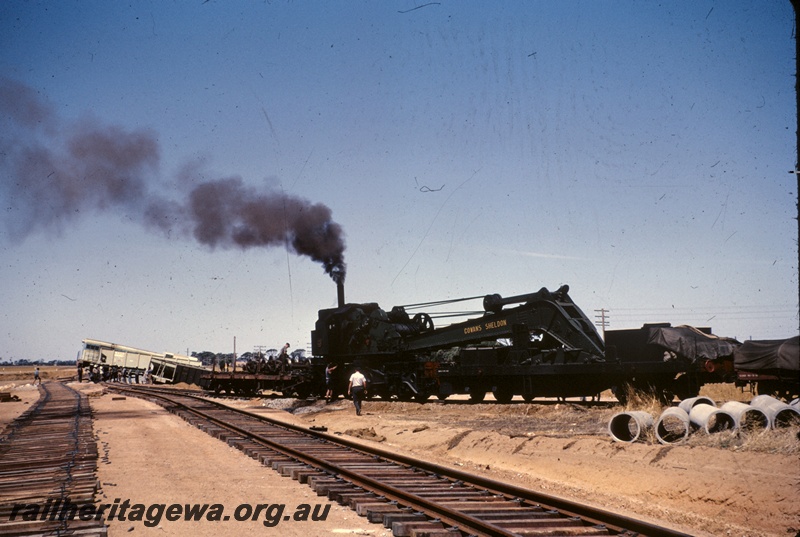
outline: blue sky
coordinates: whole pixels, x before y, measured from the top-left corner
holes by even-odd
[[[0,3],[0,200],[3,208],[0,237],[0,359],[73,358],[83,338],[101,339],[158,351],[232,351],[235,337],[240,354],[258,345],[306,347],[319,309],[335,306],[337,290],[319,263],[280,240],[251,247],[198,241],[184,212],[195,189],[207,183],[233,185],[268,221],[288,218],[263,199],[298,202],[297,221],[303,223],[305,206],[325,206],[344,235],[348,302],[378,302],[382,307],[494,293],[509,296],[570,284],[572,298],[592,319],[599,308],[609,309],[610,328],[637,327],[648,321],[711,327],[719,336],[762,339],[790,337],[799,331],[796,200],[796,126],[793,10],[789,1],[753,2],[344,2],[100,1]],[[109,168],[83,162],[73,140],[94,141],[93,133],[105,133],[104,144],[141,148],[140,158],[119,174],[119,196],[97,194]],[[168,225],[147,225],[145,201],[166,199]],[[49,156],[20,174],[19,156],[32,147]]]

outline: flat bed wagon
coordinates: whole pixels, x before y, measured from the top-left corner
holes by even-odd
[[[293,364],[290,368],[283,372],[269,373],[254,373],[243,371],[212,371],[201,376],[200,385],[206,390],[216,393],[251,395],[267,391],[279,393],[286,397],[294,397],[304,398],[314,395],[324,395],[318,392],[324,387],[324,382],[320,382],[318,368],[314,368],[308,364]]]

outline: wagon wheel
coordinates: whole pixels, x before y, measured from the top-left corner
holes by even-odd
[[[415,325],[419,327],[421,332],[425,333],[433,330],[434,326],[432,319],[427,313],[417,313],[412,320]]]
[[[612,386],[611,390],[613,394],[620,404],[626,405],[630,397],[629,398],[632,388],[631,384],[624,381],[620,383]]]
[[[790,401],[794,398],[793,390],[789,387],[781,385],[781,382],[776,380],[764,380],[756,382],[756,391],[757,395],[768,395],[781,400]]]
[[[471,391],[470,394],[470,401],[473,403],[480,403],[484,400],[486,393],[485,391],[479,390],[477,391]]]
[[[415,393],[414,399],[419,403],[423,403],[427,402],[430,397],[430,393],[425,391],[421,391],[416,394]]]
[[[411,402],[414,398],[414,393],[407,389],[401,389],[396,395],[398,400],[402,402]]]
[[[511,402],[513,398],[514,394],[512,390],[508,388],[503,387],[499,387],[493,391],[494,398],[497,402],[503,404],[507,404]]]

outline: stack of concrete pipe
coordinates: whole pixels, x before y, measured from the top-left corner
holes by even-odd
[[[629,411],[615,414],[610,420],[608,428],[610,434],[615,441],[630,443],[636,442],[638,440],[644,440],[643,434],[653,426],[653,417],[649,412],[641,411]]]
[[[756,397],[748,404],[733,401],[725,403],[720,409],[709,397],[695,397],[681,401],[678,407],[672,407],[665,409],[656,421],[649,412],[639,411],[619,412],[612,417],[608,429],[614,441],[631,443],[644,439],[645,432],[653,427],[657,440],[663,445],[684,442],[694,430],[703,429],[708,435],[728,430],[766,430],[770,428],[789,426],[794,423],[800,423],[800,402],[793,402],[789,405],[769,396],[763,395]]]
[[[655,432],[657,440],[662,444],[680,443],[687,439],[691,431],[690,419],[687,411],[679,407],[670,407],[663,411],[656,423]]]
[[[701,429],[710,434],[733,429],[737,426],[737,419],[727,409],[718,409],[715,402],[707,397],[701,396],[687,399],[680,402],[679,406],[666,409],[661,415],[656,423],[656,437],[661,444],[676,443],[685,441],[693,430]]]
[[[701,403],[692,406],[689,415],[690,421],[695,428],[702,429],[708,434],[718,433],[723,431],[736,429],[736,419],[729,413],[712,405]]]
[[[764,430],[769,429],[771,425],[769,417],[759,408],[744,403],[733,401],[724,403],[721,408],[731,414],[736,419],[736,428],[746,430]]]
[[[787,404],[775,398],[768,395],[759,395],[751,400],[750,405],[764,412],[769,419],[769,423],[771,428],[787,427],[800,422],[800,407]]]
[[[663,444],[685,442],[692,430],[692,422],[690,414],[694,407],[700,405],[715,407],[714,401],[707,397],[702,396],[691,398],[681,401],[678,407],[670,407],[663,412],[656,422],[655,427],[656,439]]]

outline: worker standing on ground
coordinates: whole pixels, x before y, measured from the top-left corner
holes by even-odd
[[[361,402],[364,396],[366,395],[367,381],[364,375],[360,372],[360,368],[356,365],[354,373],[350,377],[348,388],[348,395],[351,395],[355,406],[357,415],[361,416]]]
[[[326,368],[325,372],[326,390],[326,401],[329,403],[333,400],[333,374],[337,367],[334,363],[329,363]]]

